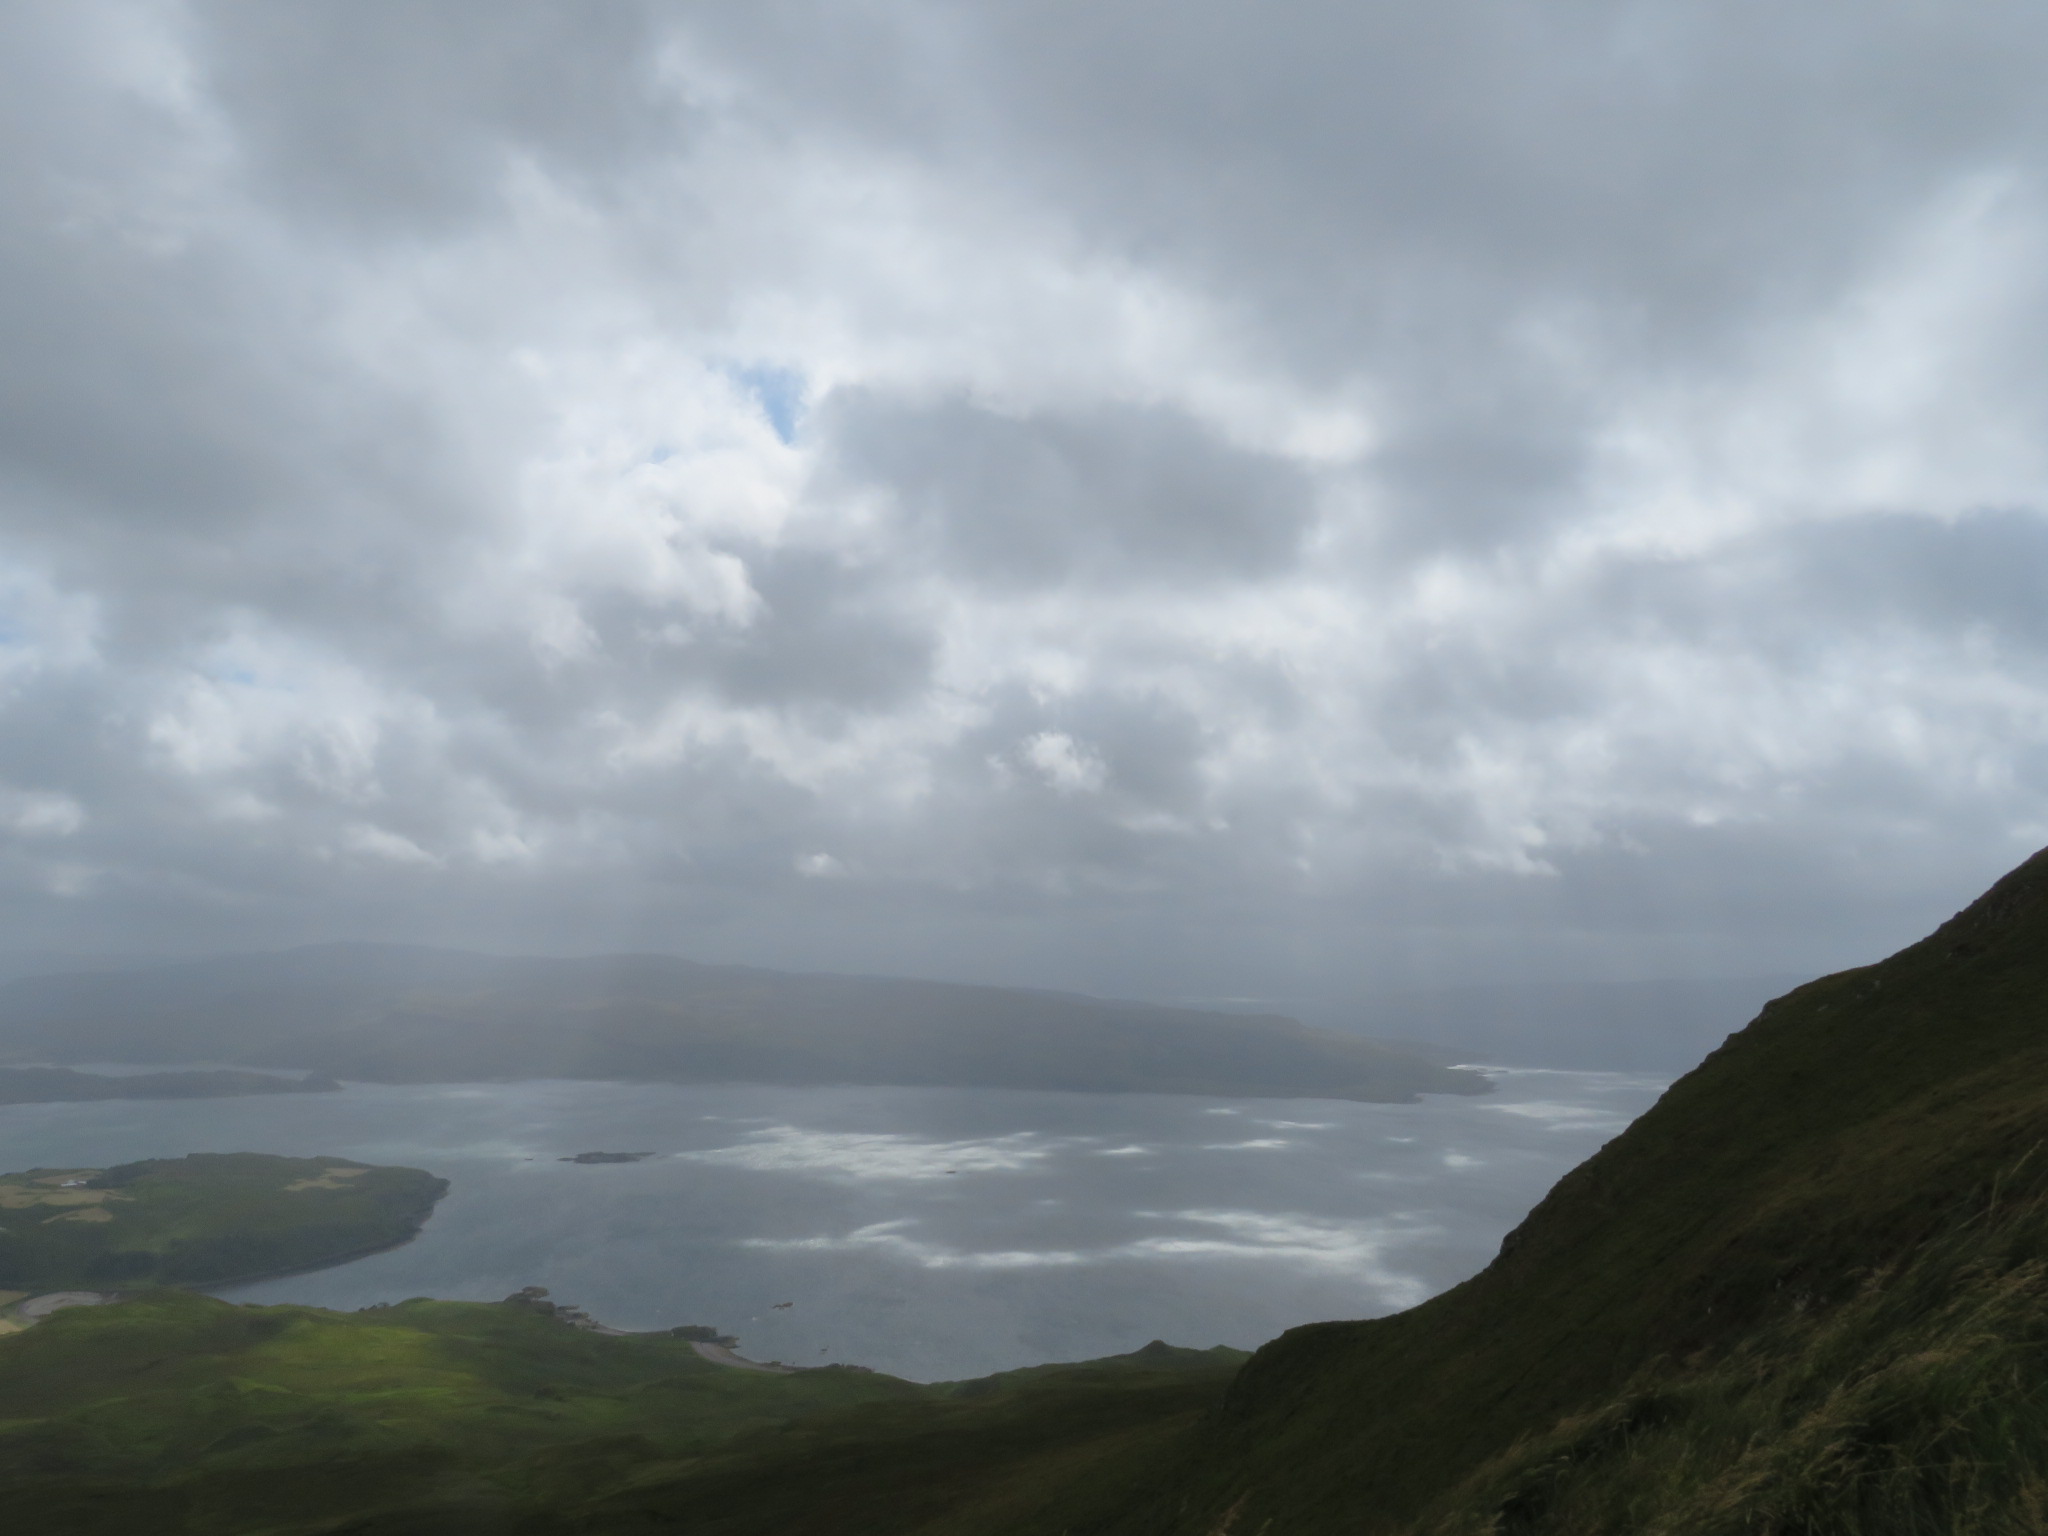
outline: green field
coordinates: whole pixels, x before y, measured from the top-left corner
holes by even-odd
[[[375,1167],[338,1158],[291,1158],[236,1152],[144,1161],[109,1168],[35,1169],[0,1175],[0,1288],[40,1291],[71,1289],[120,1290],[152,1285],[209,1285],[326,1265],[403,1242],[416,1233],[448,1186],[445,1181],[411,1167]]]

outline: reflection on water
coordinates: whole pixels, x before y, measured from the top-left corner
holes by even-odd
[[[570,1082],[348,1088],[339,1095],[19,1106],[0,1109],[0,1168],[95,1165],[211,1149],[336,1156],[425,1167],[454,1184],[420,1240],[334,1269],[233,1289],[234,1299],[350,1308],[417,1295],[490,1300],[535,1283],[623,1328],[709,1323],[740,1335],[749,1354],[801,1364],[847,1361],[929,1380],[1130,1350],[1151,1339],[1251,1347],[1302,1321],[1374,1315],[1411,1305],[1476,1270],[1548,1185],[1646,1109],[1663,1082],[1613,1074],[1497,1070],[1495,1095],[1398,1105],[931,1089],[697,1087]],[[581,1151],[653,1150],[645,1162],[587,1165],[558,1161]]]

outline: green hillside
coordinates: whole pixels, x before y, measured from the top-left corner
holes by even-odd
[[[448,1185],[419,1169],[373,1166],[338,1158],[296,1158],[236,1152],[150,1160],[104,1169],[35,1169],[0,1175],[0,1288],[41,1291],[70,1288],[123,1289],[152,1285],[209,1285],[331,1264],[403,1242],[417,1233]]]
[[[676,1336],[607,1336],[566,1325],[529,1306],[416,1301],[349,1314],[302,1307],[239,1307],[191,1293],[157,1291],[116,1306],[66,1311],[0,1343],[0,1502],[14,1528],[57,1536],[310,1536],[341,1531],[416,1536],[560,1529],[552,1512],[585,1508],[602,1522],[675,1516],[687,1530],[718,1531],[719,1508],[805,1507],[813,1489],[833,1482],[835,1516],[875,1521],[846,1530],[887,1531],[893,1510],[961,1497],[960,1475],[974,1482],[1077,1442],[1096,1450],[1130,1423],[1154,1438],[1212,1404],[1243,1354],[1153,1347],[1119,1359],[929,1388],[844,1366],[777,1375],[714,1366]],[[677,1507],[663,1482],[685,1469],[717,1487]]]

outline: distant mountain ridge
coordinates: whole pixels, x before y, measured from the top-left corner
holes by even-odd
[[[1422,1093],[1484,1093],[1487,1080],[1400,1050],[1275,1016],[1212,1013],[1061,993],[893,978],[786,973],[639,954],[566,959],[514,958],[402,945],[330,944],[279,952],[18,980],[0,987],[0,1061],[228,1062],[387,1082],[554,1078],[969,1087],[1334,1098],[1399,1103]]]

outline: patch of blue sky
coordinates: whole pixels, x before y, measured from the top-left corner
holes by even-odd
[[[731,379],[753,397],[780,441],[791,443],[805,408],[807,382],[803,374],[791,369],[762,365],[734,365],[724,370]]]

